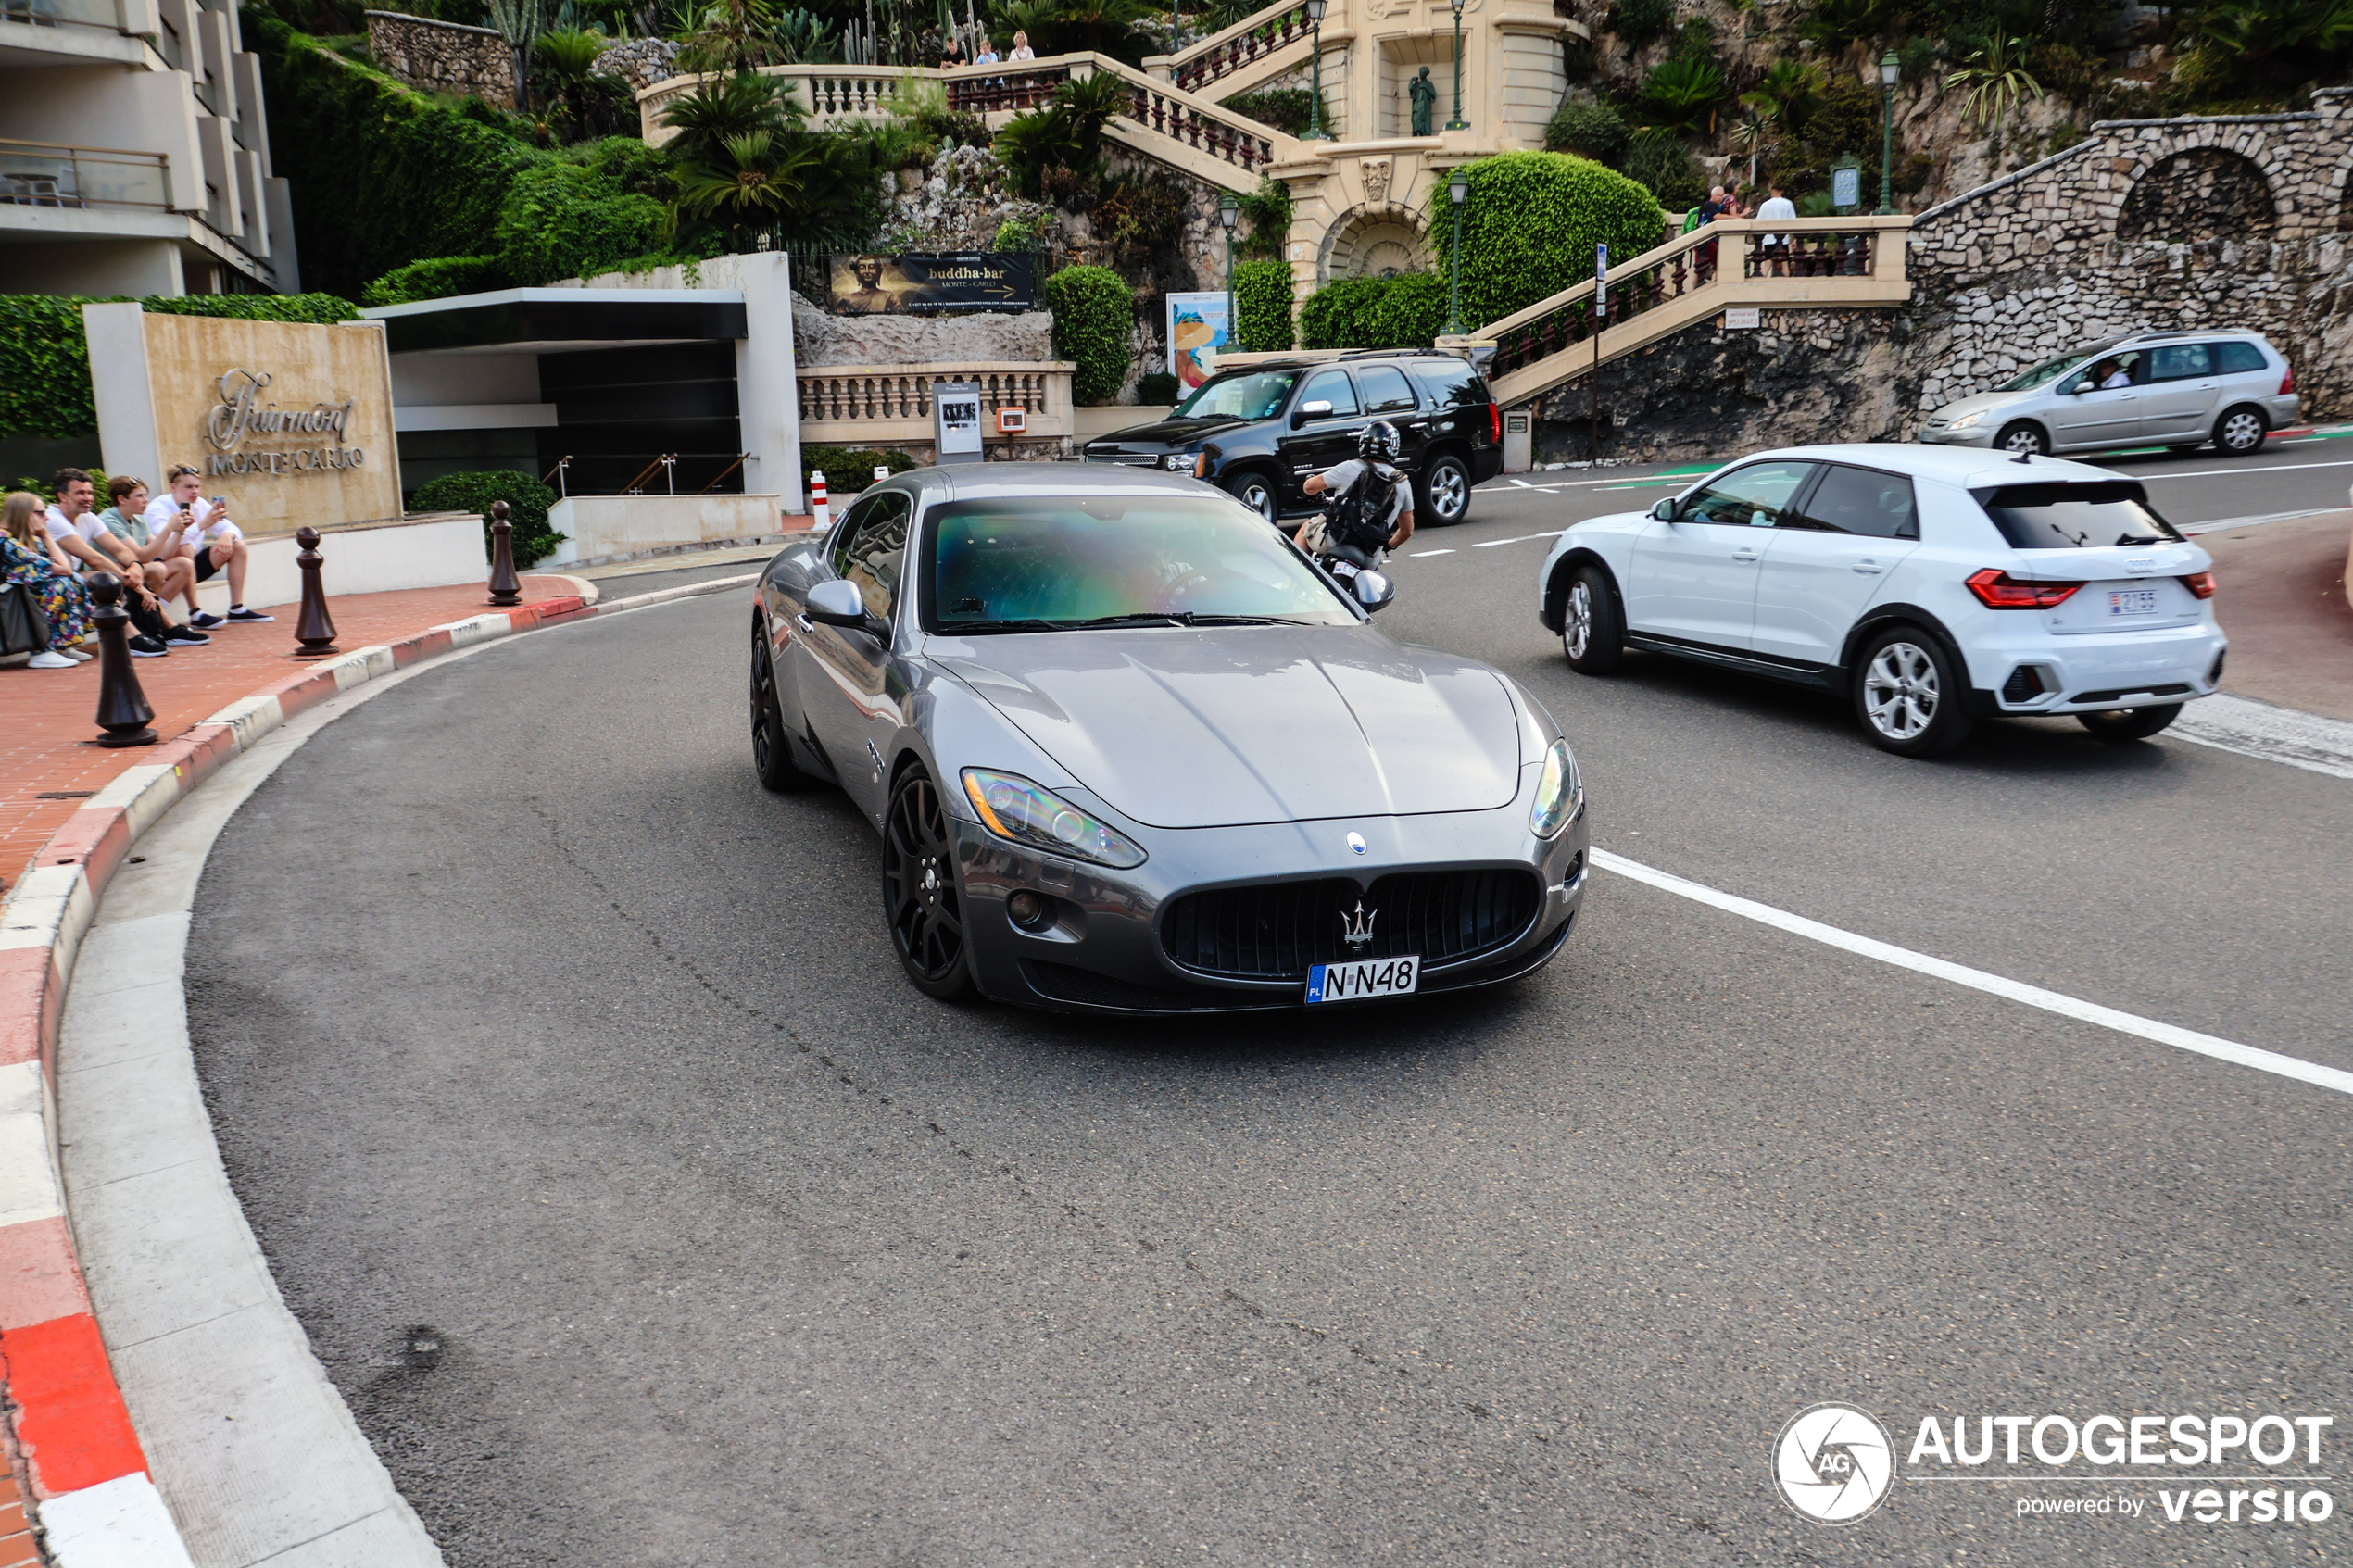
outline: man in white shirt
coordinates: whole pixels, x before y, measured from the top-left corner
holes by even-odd
[[[135,629],[129,640],[133,654],[148,658],[168,651],[172,644],[203,644],[210,639],[190,628],[171,624],[157,596],[150,589],[144,563],[137,550],[113,534],[94,511],[94,483],[87,470],[70,467],[58,470],[52,481],[59,500],[45,511],[44,531],[82,573],[102,572],[116,576],[125,587],[122,608],[131,615]]]
[[[201,473],[194,466],[182,464],[170,470],[168,493],[149,504],[145,518],[152,536],[159,538],[175,527],[194,551],[195,583],[202,583],[225,571],[231,603],[225,621],[240,623],[271,622],[274,618],[245,608],[243,596],[248,554],[241,531],[228,517],[225,500],[208,500],[201,495]],[[198,611],[191,619],[198,625],[220,625],[223,619]],[[195,610],[193,583],[187,592],[191,610]]]
[[[1794,220],[1797,216],[1794,205],[1785,195],[1781,187],[1776,182],[1768,183],[1769,197],[1758,207],[1757,218],[1762,220]],[[1774,276],[1783,275],[1786,263],[1783,258],[1789,235],[1777,233],[1760,236],[1760,245],[1769,247],[1773,257]]]

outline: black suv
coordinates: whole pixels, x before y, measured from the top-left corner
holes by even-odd
[[[1403,442],[1399,465],[1414,478],[1416,526],[1453,524],[1468,515],[1471,487],[1497,474],[1502,465],[1500,412],[1486,383],[1462,358],[1438,351],[1364,351],[1331,358],[1267,361],[1218,373],[1184,399],[1165,420],[1118,432],[1086,444],[1083,460],[1185,471],[1220,485],[1270,520],[1317,508],[1301,489],[1305,479],[1355,457],[1357,433],[1376,419],[1392,422]]]

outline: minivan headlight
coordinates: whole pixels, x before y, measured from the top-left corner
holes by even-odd
[[[1540,838],[1549,839],[1556,835],[1567,822],[1572,819],[1581,799],[1581,775],[1567,740],[1556,740],[1547,751],[1530,810],[1530,830]]]
[[[1947,429],[1959,430],[1974,427],[1982,421],[1984,416],[1982,411],[1963,416],[1951,421]]]
[[[995,835],[1020,846],[1119,869],[1129,869],[1145,861],[1146,852],[1115,830],[1047,790],[1022,777],[969,767],[961,775],[965,793],[982,822]]]

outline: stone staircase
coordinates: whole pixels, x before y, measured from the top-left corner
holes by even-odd
[[[1309,64],[1314,34],[1301,0],[1277,0],[1239,21],[1170,56],[1147,57],[1144,69],[1184,90],[1222,99],[1244,93]],[[1324,34],[1327,46],[1345,44],[1350,34],[1335,27]]]

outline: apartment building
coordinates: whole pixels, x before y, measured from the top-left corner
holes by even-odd
[[[271,174],[258,57],[243,50],[235,0],[0,0],[0,292],[132,295],[299,291],[287,182]]]

